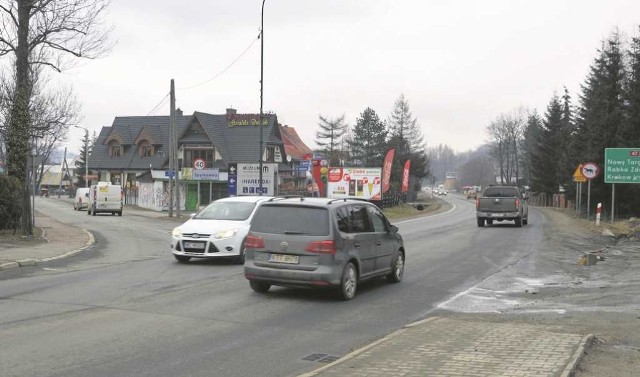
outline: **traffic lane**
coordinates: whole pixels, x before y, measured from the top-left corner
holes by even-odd
[[[544,229],[546,220],[535,208],[531,208],[529,225],[519,228],[515,227],[512,222],[479,228],[475,222],[475,212],[464,206],[457,206],[447,214],[423,218],[397,223],[405,240],[407,252],[404,286],[412,290],[411,296],[424,302],[429,302],[433,304],[418,315],[417,320],[451,296],[469,289],[490,277],[526,258],[536,254],[544,240]],[[426,235],[422,239],[419,235]]]
[[[472,263],[459,265],[451,258],[436,259],[429,253],[422,253],[417,245],[408,248],[408,261],[405,279],[401,284],[388,284],[381,279],[361,285],[356,299],[348,302],[337,301],[330,293],[295,289],[274,288],[265,296],[252,292],[243,276],[241,266],[200,263],[184,265],[175,262],[168,252],[165,258],[145,259],[130,263],[108,264],[85,270],[73,265],[74,270],[57,272],[16,282],[9,303],[21,302],[20,309],[13,316],[14,320],[0,325],[0,336],[9,336],[18,347],[0,358],[0,365],[11,365],[11,360],[29,360],[29,355],[40,355],[46,362],[20,365],[20,374],[37,374],[47,364],[47,375],[135,375],[154,374],[223,375],[290,375],[314,369],[319,365],[303,358],[316,353],[339,356],[421,317],[465,286],[471,275],[480,280],[487,269]],[[431,236],[427,231],[421,243],[438,242],[446,244],[444,238],[453,233],[439,232]],[[27,355],[19,351],[28,349],[34,352]],[[42,347],[55,342],[59,347]],[[0,284],[3,292],[8,288]]]

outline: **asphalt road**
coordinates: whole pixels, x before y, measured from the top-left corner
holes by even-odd
[[[338,301],[328,292],[273,287],[266,296],[254,293],[243,276],[242,266],[220,261],[177,263],[169,251],[170,230],[176,225],[170,221],[132,216],[87,216],[85,212],[75,212],[62,200],[38,200],[38,210],[61,221],[85,228],[95,234],[97,245],[75,257],[0,274],[0,376],[250,376],[292,376],[312,370],[323,364],[304,359],[316,353],[341,356],[411,322],[421,319],[445,303],[535,252],[543,240],[544,217],[532,208],[528,226],[516,229],[512,222],[484,228],[476,227],[473,203],[451,195],[446,198],[454,206],[449,212],[397,222],[407,250],[407,265],[403,283],[390,285],[383,279],[361,285],[355,299],[347,302]]]

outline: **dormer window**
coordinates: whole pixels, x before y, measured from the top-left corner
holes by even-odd
[[[122,145],[117,141],[116,140],[112,140],[109,144],[109,149],[110,157],[121,157],[123,153],[122,149]]]
[[[149,141],[147,140],[141,140],[138,145],[140,156],[143,158],[149,158],[153,156],[154,152],[153,147]]]

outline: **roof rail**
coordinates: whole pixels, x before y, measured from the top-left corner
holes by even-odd
[[[268,202],[272,202],[276,200],[281,200],[295,198],[300,198],[302,202],[304,200],[304,196],[298,195],[283,195],[281,196],[276,196],[269,199]]]
[[[362,198],[346,197],[348,198],[338,198],[332,199],[327,202],[327,204],[331,204],[340,201],[346,202],[347,200],[362,201],[366,202],[370,202],[370,200]]]

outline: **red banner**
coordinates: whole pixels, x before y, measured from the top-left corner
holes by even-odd
[[[411,160],[407,160],[404,165],[403,175],[402,182],[402,186],[401,190],[402,192],[406,192],[408,191],[409,181],[410,161]]]
[[[386,155],[383,163],[383,167],[382,192],[385,193],[389,190],[390,186],[391,171],[395,150],[396,149],[389,149]]]

